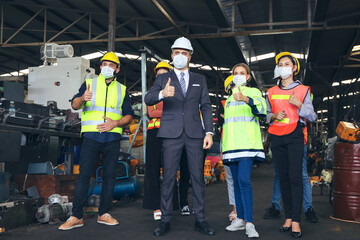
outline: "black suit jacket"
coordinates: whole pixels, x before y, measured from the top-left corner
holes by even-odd
[[[212,127],[213,123],[212,118],[212,111],[205,77],[203,76],[189,71],[189,84],[185,98],[184,96],[178,79],[174,71],[159,75],[145,97],[145,102],[149,107],[159,102],[159,92],[164,89],[170,76],[171,80],[171,84],[170,85],[175,87],[175,97],[163,98],[163,113],[161,119],[160,128],[158,133],[158,137],[167,138],[177,138],[185,131],[188,137],[193,138],[203,138],[206,132],[212,132]],[[203,126],[202,124],[200,116],[200,110],[203,118]]]

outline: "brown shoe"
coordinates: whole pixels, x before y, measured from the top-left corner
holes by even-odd
[[[117,225],[120,223],[115,219],[108,213],[106,213],[100,216],[98,216],[97,221],[97,223],[108,225],[112,226]]]
[[[70,230],[74,228],[83,227],[83,219],[79,219],[73,216],[70,217],[70,218],[57,229],[62,230]]]

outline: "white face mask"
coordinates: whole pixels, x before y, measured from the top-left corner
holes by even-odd
[[[180,69],[182,69],[186,67],[188,62],[188,58],[185,56],[181,54],[180,54],[173,56],[173,63],[175,67],[175,68]]]
[[[104,66],[103,68],[102,66],[101,73],[104,77],[106,79],[112,78],[114,76],[114,72],[115,72],[113,69],[108,66]]]
[[[234,75],[233,77],[233,81],[236,86],[241,86],[245,84],[246,82],[246,75]]]
[[[280,78],[285,79],[286,79],[290,77],[292,74],[292,67],[280,67],[276,66],[274,72],[274,78],[282,77]]]

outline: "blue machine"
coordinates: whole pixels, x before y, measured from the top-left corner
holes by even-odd
[[[139,179],[135,176],[131,176],[130,171],[130,167],[126,162],[122,161],[118,161],[115,172],[116,172],[116,179],[114,188],[113,199],[115,200],[119,200],[124,197],[136,197],[139,195],[141,188],[141,184]],[[96,170],[96,182],[92,185],[90,187],[88,192],[88,196],[94,195],[100,195],[103,181],[102,174],[102,165]]]
[[[125,179],[129,178],[131,176],[130,173],[130,168],[128,164],[126,162],[122,161],[118,161],[118,163],[115,170],[116,180]],[[103,167],[101,166],[97,168],[96,173],[96,182],[102,182],[103,180]]]
[[[113,197],[114,200],[119,200],[124,197],[137,197],[140,192],[141,188],[141,184],[138,178],[134,176],[127,179],[125,179],[117,180],[115,183]],[[96,182],[93,188],[89,190],[89,196],[94,195],[92,194],[99,195],[100,195],[102,186],[102,182]]]

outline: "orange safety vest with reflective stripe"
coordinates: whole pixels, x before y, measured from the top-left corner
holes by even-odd
[[[273,124],[269,126],[268,132],[274,135],[281,136],[289,134],[294,131],[296,127],[299,120],[298,110],[297,106],[289,103],[290,96],[294,93],[301,102],[303,102],[309,89],[309,87],[303,85],[299,85],[292,89],[281,89],[277,86],[272,87],[268,91],[268,97],[272,110],[274,114],[280,111],[285,110],[286,115],[281,121],[277,120],[274,120]]]
[[[147,130],[156,128],[160,128],[160,119],[162,118],[153,118],[153,120],[152,118],[148,124],[148,126]],[[153,106],[156,111],[156,107],[154,104]]]

